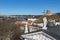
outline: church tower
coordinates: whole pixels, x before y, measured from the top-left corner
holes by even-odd
[[[52,15],[50,10],[45,10],[44,15]]]

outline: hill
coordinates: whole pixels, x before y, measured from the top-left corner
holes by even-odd
[[[55,20],[53,19],[58,20],[60,20],[60,13],[56,13],[52,15],[43,15],[39,17],[39,22],[42,22],[43,21],[43,17],[46,17],[48,21],[50,19],[51,19]]]

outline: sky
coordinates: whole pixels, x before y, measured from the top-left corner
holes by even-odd
[[[45,10],[51,10],[52,13],[55,13],[60,12],[60,0],[0,0],[0,15],[42,15],[44,13],[41,13]]]

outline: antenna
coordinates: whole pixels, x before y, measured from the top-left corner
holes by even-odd
[[[46,10],[44,8],[44,11],[42,12],[45,16],[46,13]]]

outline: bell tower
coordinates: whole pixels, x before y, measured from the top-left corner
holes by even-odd
[[[44,15],[52,15],[50,10],[44,10],[43,14],[44,12]]]

